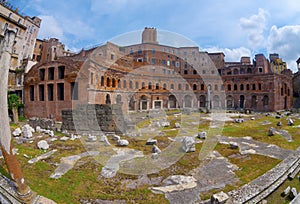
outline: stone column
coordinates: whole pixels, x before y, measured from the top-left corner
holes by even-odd
[[[9,123],[7,97],[8,77],[11,59],[11,55],[16,35],[15,31],[10,30],[6,30],[3,38],[0,45],[0,105],[1,103],[0,110],[1,115],[0,120],[1,127],[0,130],[0,138],[1,148],[5,162],[8,168],[8,170],[13,180],[16,187],[17,192],[20,201],[26,203],[30,203],[35,196],[35,195],[26,184],[22,174],[20,166],[16,155],[13,150],[13,144],[11,140],[11,133]]]

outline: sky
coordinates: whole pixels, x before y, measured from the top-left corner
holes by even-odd
[[[70,50],[77,51],[105,43],[108,41],[119,42],[120,36],[127,36],[127,38],[121,38],[129,43],[137,41],[142,30],[146,27],[156,27],[159,32],[159,40],[161,44],[169,44],[168,34],[172,33],[185,37],[182,41],[175,46],[193,43],[198,46],[201,51],[215,52],[224,51],[226,61],[239,61],[242,56],[250,56],[252,60],[255,54],[262,53],[267,57],[272,53],[278,53],[281,58],[288,63],[288,68],[297,71],[296,61],[300,56],[300,4],[298,0],[209,0],[109,0],[7,0],[24,15],[41,17],[42,21],[38,36],[41,40],[53,37],[60,39]]]

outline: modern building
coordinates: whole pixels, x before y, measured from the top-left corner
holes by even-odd
[[[225,62],[225,57],[223,53],[210,53],[199,51],[199,47],[175,47],[159,44],[157,37],[157,30],[153,28],[145,28],[142,34],[142,42],[135,45],[121,46],[108,42],[104,45],[88,50],[83,50],[77,55],[55,58],[51,61],[36,64],[26,75],[25,86],[25,116],[30,117],[47,117],[52,116],[61,121],[61,109],[70,109],[78,104],[86,103],[93,104],[113,104],[118,103],[122,105],[124,111],[147,111],[155,109],[175,109],[179,108],[198,109],[237,109],[241,110],[248,109],[255,111],[273,111],[290,109],[293,103],[292,72],[287,69],[277,74],[272,70],[269,60],[262,54],[256,54],[252,64],[249,57],[242,57],[240,62]]]
[[[40,27],[41,21],[38,17],[34,17],[24,16],[19,13],[17,8],[15,9],[9,4],[5,1],[0,1],[0,38],[2,38],[6,29],[11,29],[16,31],[16,42],[13,48],[9,77],[8,87],[11,92],[15,92],[17,94],[22,98],[23,96],[23,84],[24,72],[28,70],[34,63],[32,61],[33,52],[36,41],[37,35]]]

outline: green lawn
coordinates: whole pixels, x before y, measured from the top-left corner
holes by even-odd
[[[135,189],[127,189],[122,182],[125,179],[137,179],[137,176],[127,175],[119,173],[113,179],[105,179],[99,176],[101,173],[102,165],[92,158],[86,157],[78,161],[74,168],[57,180],[50,178],[61,158],[81,153],[87,151],[83,145],[79,140],[71,141],[59,141],[51,142],[50,148],[59,150],[48,159],[32,164],[27,163],[29,159],[22,156],[25,154],[31,158],[35,157],[45,152],[37,149],[36,144],[40,139],[36,139],[32,144],[28,143],[14,146],[18,149],[18,158],[28,185],[39,194],[54,200],[58,203],[79,203],[81,199],[86,199],[124,200],[128,203],[168,203],[167,199],[162,195],[153,194],[148,188],[148,185],[141,186]],[[180,131],[173,126],[176,122],[181,123],[181,127],[185,127],[183,135],[194,135],[201,131],[207,131],[209,136],[221,135],[235,137],[242,137],[249,136],[258,141],[274,144],[287,149],[297,149],[300,145],[300,128],[294,128],[300,124],[300,120],[294,119],[295,126],[287,126],[287,117],[279,119],[262,115],[256,115],[256,120],[250,120],[248,117],[246,122],[239,124],[231,122],[225,122],[224,127],[216,128],[210,128],[211,122],[200,118],[204,114],[194,113],[190,115],[181,115],[174,117],[173,113],[179,113],[170,111],[167,114],[167,119],[170,123],[170,127],[161,127],[157,129],[165,133],[159,136],[150,134],[144,137],[127,138],[130,143],[129,147],[141,151],[146,155],[151,154],[151,146],[145,145],[147,137],[151,137],[157,139],[159,148],[163,151],[173,143],[168,137],[175,138]],[[237,165],[240,168],[235,172],[240,181],[234,186],[227,185],[224,189],[216,189],[201,194],[202,199],[208,199],[212,194],[222,190],[227,192],[245,184],[263,174],[278,164],[281,160],[259,155],[240,155],[238,150],[231,150],[228,145],[218,144],[215,149],[232,163]],[[183,154],[179,161],[165,169],[153,174],[147,176],[151,178],[160,177],[165,178],[171,175],[181,174],[186,175],[193,169],[200,165],[199,154],[203,145],[200,143],[196,145],[196,151],[191,153]],[[266,135],[271,126],[277,128],[276,123],[280,120],[283,125],[281,128],[288,131],[293,137],[294,142],[288,142],[280,134],[270,137]],[[273,194],[267,199],[271,203],[285,203],[284,198],[278,197],[284,188],[288,185],[293,185],[299,190],[299,181],[295,179],[292,181],[287,181]],[[147,128],[152,119],[146,119],[137,123],[137,128]],[[0,162],[0,172],[9,177],[3,158]],[[271,124],[265,125],[260,124],[265,121],[270,121]],[[14,129],[19,126],[13,123],[10,128]],[[61,138],[62,134],[57,132],[55,135]],[[199,120],[199,125],[195,125],[195,120]],[[109,138],[111,144],[117,143]],[[276,202],[277,198],[281,202]]]

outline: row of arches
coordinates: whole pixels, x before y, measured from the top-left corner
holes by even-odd
[[[241,68],[237,69],[239,68],[229,69],[230,70],[226,69],[226,73],[222,73],[225,75],[237,75],[241,74],[239,75],[246,74],[251,74],[253,73],[253,69],[249,67],[247,68]]]
[[[269,102],[269,96],[267,95],[262,96],[261,103],[258,99],[258,95],[253,95],[247,100],[246,99],[245,95],[240,95],[238,98],[231,95],[228,95],[226,98],[225,103],[221,100],[219,95],[214,95],[211,101],[206,99],[208,99],[206,95],[201,95],[194,99],[191,95],[184,95],[180,101],[175,95],[172,94],[165,98],[164,99],[160,98],[154,99],[147,95],[141,95],[139,98],[131,97],[128,102],[128,109],[132,111],[140,110],[157,109],[161,109],[166,108],[170,109],[183,108],[207,108],[209,102],[210,107],[215,109],[220,108],[225,105],[227,109],[235,109],[239,108],[242,109],[246,108],[257,109],[258,105],[262,105],[264,110],[268,110]],[[115,104],[123,104],[124,100],[120,94],[116,95]],[[110,94],[106,94],[106,98],[105,103],[110,104],[112,103],[111,99]],[[246,106],[246,101],[248,102]]]
[[[122,89],[135,89],[140,90],[138,89],[159,90],[183,90],[181,91],[188,90],[192,90],[196,91],[198,90],[202,91],[206,91],[208,86],[210,86],[212,91],[213,90],[218,91],[222,90],[223,92],[224,88],[224,84],[213,84],[215,85],[208,84],[207,86],[202,82],[194,83],[190,83],[192,84],[182,81],[183,82],[171,83],[152,82],[136,81],[123,79],[123,80],[119,79],[101,76],[100,81],[100,82],[96,79],[91,81],[91,84],[98,84],[102,87],[109,87]],[[95,83],[92,82],[97,82]]]

